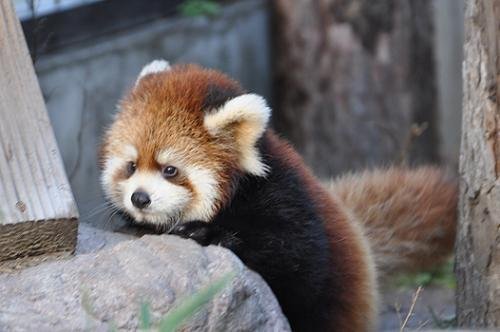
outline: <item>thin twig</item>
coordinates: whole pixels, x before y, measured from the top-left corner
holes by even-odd
[[[428,128],[428,124],[429,123],[425,122],[420,124],[414,123],[411,126],[407,136],[405,139],[401,148],[400,155],[398,159],[398,164],[404,165],[408,163],[410,151],[415,140],[424,133],[424,131]]]
[[[401,306],[397,301],[394,305],[394,309],[396,310],[397,315],[400,325],[401,327],[403,323],[403,319],[401,311]]]
[[[413,297],[411,305],[407,315],[402,325],[401,324],[400,332],[403,332],[413,312],[414,308],[419,296],[422,289],[422,286],[419,286],[416,291]]]
[[[419,331],[423,329],[430,321],[428,318],[427,320],[426,320],[421,324],[417,327],[416,331]]]

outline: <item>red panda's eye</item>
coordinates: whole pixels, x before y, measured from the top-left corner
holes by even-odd
[[[127,173],[127,177],[128,175],[129,177],[135,172],[136,168],[136,163],[134,162],[128,162],[127,165],[126,169]]]
[[[177,168],[173,166],[165,166],[162,170],[162,174],[164,178],[171,178],[177,175]]]

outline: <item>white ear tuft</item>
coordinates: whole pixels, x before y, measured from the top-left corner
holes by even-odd
[[[170,63],[162,59],[158,60],[155,60],[143,67],[137,79],[136,84],[145,76],[151,74],[158,73],[166,71],[169,71],[171,68]]]
[[[257,130],[256,134],[261,135],[267,126],[271,113],[271,111],[267,105],[265,100],[261,96],[254,94],[246,94],[234,98],[225,103],[222,107],[215,111],[209,113],[205,116],[204,121],[205,126],[210,133],[215,136],[229,125],[241,122],[243,121],[251,123],[253,128]]]
[[[213,112],[208,113],[204,119],[204,124],[209,133],[214,136],[218,136],[228,131],[233,130],[233,134],[240,154],[240,165],[243,170],[255,175],[264,176],[267,172],[267,166],[262,163],[260,155],[256,146],[257,141],[261,138],[267,127],[271,115],[271,111],[263,97],[253,94],[246,94],[234,98],[228,101],[224,106]]]

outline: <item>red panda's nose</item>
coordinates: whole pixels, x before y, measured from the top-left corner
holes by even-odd
[[[132,194],[131,199],[133,205],[137,208],[142,209],[148,206],[151,202],[149,195],[145,192],[141,191],[137,191]]]

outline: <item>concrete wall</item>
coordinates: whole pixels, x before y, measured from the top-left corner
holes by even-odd
[[[97,152],[100,138],[104,128],[109,124],[116,109],[116,103],[126,89],[130,88],[143,65],[156,58],[164,58],[173,63],[195,62],[207,66],[223,70],[242,82],[246,89],[270,97],[269,18],[265,0],[247,0],[225,7],[220,15],[214,18],[174,18],[153,22],[148,25],[105,38],[92,45],[86,45],[42,58],[35,64],[49,113],[64,161],[67,173],[79,207],[82,221],[109,228],[109,213],[103,213],[104,203],[99,183],[99,171],[97,167]]]
[[[439,126],[440,156],[443,163],[456,171],[458,170],[458,163],[461,135],[462,105],[462,77],[464,14],[464,0],[434,0],[435,46],[435,51],[437,75],[439,112],[438,114]]]

